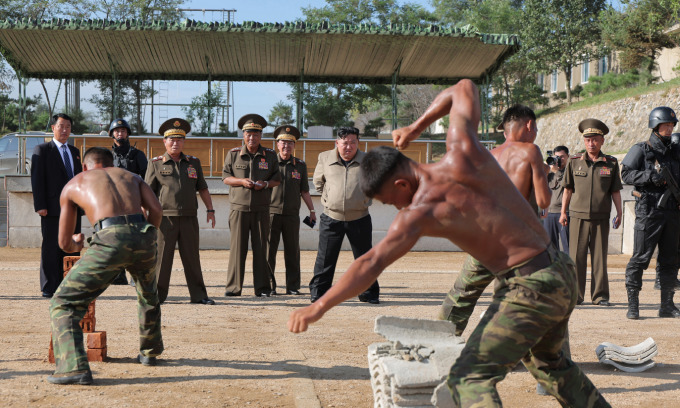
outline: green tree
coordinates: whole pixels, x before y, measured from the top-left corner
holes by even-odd
[[[191,104],[187,107],[181,108],[187,116],[187,121],[191,123],[194,134],[207,135],[211,125],[217,129],[219,125],[216,119],[218,114],[221,110],[220,103],[221,105],[224,96],[219,84],[213,84],[212,91],[192,98]]]
[[[640,68],[646,75],[641,76],[646,86],[653,78],[652,72],[656,65],[656,60],[662,48],[672,48],[677,46],[675,39],[667,33],[667,28],[677,22],[677,5],[675,1],[663,0],[643,0],[631,1],[623,0],[624,8],[621,12],[610,6],[600,14],[600,20],[603,39],[608,46],[620,52],[621,67],[628,70]]]
[[[293,117],[293,109],[292,105],[286,104],[281,101],[273,106],[268,116],[268,121],[271,126],[277,127],[286,124],[292,124],[296,121]]]
[[[318,8],[310,7],[303,7],[302,11],[306,21],[310,23],[316,23],[324,21],[334,23],[355,24],[353,25],[371,23],[383,26],[391,24],[433,24],[439,19],[421,5],[414,3],[405,3],[401,4],[395,0],[326,0],[326,5]]]
[[[529,64],[536,70],[541,70],[549,72],[556,70],[564,72],[567,79],[567,102],[571,105],[571,76],[573,68],[583,62],[599,57],[604,50],[600,46],[600,26],[598,22],[598,16],[605,6],[605,0],[525,0],[524,5],[520,31],[523,44],[527,52],[525,62]]]
[[[115,117],[130,118],[130,123],[134,134],[142,134],[145,132],[144,125],[139,118],[144,117],[141,113],[141,101],[151,97],[154,92],[148,82],[133,80],[117,80],[115,84],[113,79],[97,81],[98,92],[88,99],[92,103],[97,107],[100,117],[103,122],[111,122]],[[113,91],[114,83],[118,91],[118,102],[114,112],[113,95]]]

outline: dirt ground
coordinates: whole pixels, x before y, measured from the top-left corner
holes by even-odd
[[[102,363],[90,363],[95,381],[92,386],[55,386],[45,380],[54,368],[47,360],[50,332],[47,300],[41,298],[38,286],[39,249],[0,248],[0,278],[5,284],[0,287],[0,405],[10,407],[105,406],[128,407],[198,406],[307,407],[372,407],[372,395],[366,357],[368,344],[384,340],[373,332],[374,319],[380,315],[426,318],[434,318],[441,300],[452,284],[465,253],[412,253],[390,267],[381,278],[381,305],[368,305],[351,300],[335,308],[305,334],[293,335],[286,330],[286,321],[291,310],[309,304],[307,286],[303,287],[303,296],[278,296],[262,299],[253,297],[251,273],[247,273],[243,297],[224,298],[228,251],[202,251],[201,256],[208,293],[218,304],[211,306],[190,304],[180,261],[176,256],[169,298],[163,306],[163,336],[166,349],[157,367],[146,367],[135,362],[138,351],[136,297],[133,287],[112,285],[96,302],[96,328],[107,332],[109,361]],[[656,316],[660,292],[652,289],[653,265],[645,275],[645,286],[641,294],[641,320],[631,321],[625,318],[626,303],[623,273],[628,255],[609,257],[610,281],[613,306],[603,307],[586,304],[576,307],[570,325],[572,356],[614,407],[676,407],[680,398],[680,355],[677,350],[680,319],[661,319]],[[626,346],[637,344],[651,336],[658,345],[657,367],[641,374],[626,374],[598,362],[595,353],[597,344],[607,341]],[[506,407],[558,407],[556,400],[535,394],[535,382],[524,369],[511,372],[498,388]],[[305,252],[302,256],[303,284],[310,280],[315,252]],[[486,292],[465,334],[469,334],[490,299]],[[343,251],[338,266],[338,276],[350,264],[351,253]],[[277,273],[278,282],[284,282],[283,273]]]

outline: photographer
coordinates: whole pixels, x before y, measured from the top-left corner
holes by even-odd
[[[672,195],[662,209],[659,205],[661,197],[669,190],[666,181],[659,171],[666,167],[676,182],[680,179],[680,146],[672,141],[671,134],[678,120],[674,111],[668,107],[656,107],[649,115],[649,128],[653,129],[648,141],[637,143],[629,151],[622,162],[622,177],[624,182],[634,186],[635,206],[634,245],[633,253],[626,268],[626,287],[628,298],[628,311],[626,317],[632,319],[639,319],[639,292],[642,287],[642,272],[648,267],[655,249],[658,244],[658,253],[656,270],[661,292],[661,303],[658,313],[659,317],[680,317],[680,311],[674,306],[673,297],[677,281],[677,250],[680,237],[680,212],[677,201]]]
[[[552,244],[558,249],[560,249],[560,239],[562,243],[562,251],[569,254],[569,230],[559,223],[562,204],[563,190],[562,182],[567,161],[569,157],[569,151],[567,147],[561,145],[554,148],[554,153],[548,150],[548,157],[545,162],[550,166],[550,173],[547,175],[549,187],[552,191],[551,199],[546,216],[543,221],[544,227],[550,238]]]

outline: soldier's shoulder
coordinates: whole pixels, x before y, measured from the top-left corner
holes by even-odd
[[[201,160],[196,157],[197,156],[187,155],[185,153],[186,158],[190,160],[196,161],[200,161]]]
[[[272,149],[268,148],[264,147],[266,148],[263,148],[265,152],[265,154],[269,155],[273,155],[276,156],[276,152]]]
[[[157,162],[163,160],[163,156],[161,155],[162,156],[158,156],[151,159],[152,162]]]
[[[237,152],[241,150],[241,148],[239,147],[235,147],[233,148],[229,151],[230,153],[235,152]]]
[[[605,157],[608,162],[612,162],[614,163],[618,162],[618,159],[614,156],[605,154]]]
[[[583,155],[579,153],[580,154],[575,154],[570,156],[569,158],[572,159],[581,159]]]

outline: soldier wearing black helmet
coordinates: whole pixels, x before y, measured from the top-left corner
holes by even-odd
[[[114,167],[123,168],[138,175],[143,178],[145,176],[148,162],[144,152],[139,150],[134,146],[130,146],[129,137],[131,133],[131,128],[127,121],[121,118],[112,120],[109,130],[109,136],[113,138],[114,144],[112,148],[114,157]]]
[[[636,198],[634,236],[634,250],[626,269],[626,286],[628,298],[628,311],[626,317],[632,319],[639,319],[639,292],[642,287],[642,272],[648,267],[654,251],[658,244],[658,253],[656,270],[661,292],[661,305],[658,313],[659,317],[680,317],[680,312],[672,302],[677,283],[677,253],[680,236],[680,213],[679,204],[672,195],[663,208],[659,207],[659,200],[668,188],[660,172],[663,167],[668,168],[676,181],[680,180],[680,145],[671,142],[671,134],[678,120],[674,111],[668,107],[657,107],[649,114],[649,128],[653,130],[648,140],[634,145],[627,154],[622,163],[622,177],[624,182],[634,186],[633,194]]]
[[[114,143],[112,149],[115,167],[122,168],[138,175],[143,178],[145,177],[148,162],[147,158],[143,152],[130,145],[129,138],[131,132],[131,128],[127,121],[122,118],[117,118],[111,122],[108,134],[112,138]],[[124,269],[114,280],[111,284],[118,285],[128,285]],[[129,283],[134,286],[134,280]]]

